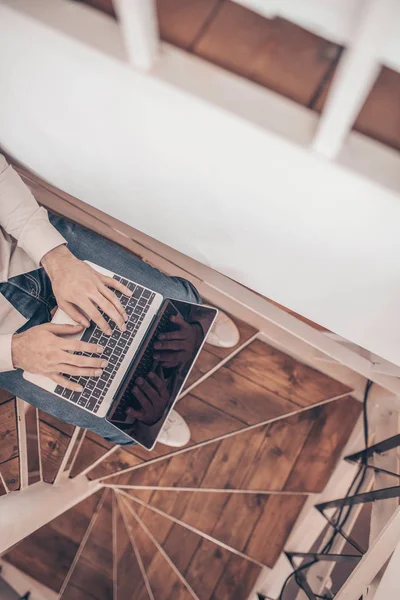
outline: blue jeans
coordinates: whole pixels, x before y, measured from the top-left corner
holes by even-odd
[[[68,242],[68,247],[74,255],[83,260],[88,260],[150,288],[166,297],[193,302],[200,302],[199,294],[191,283],[181,278],[168,276],[142,261],[124,248],[79,225],[72,223],[61,217],[50,215],[50,221]],[[94,415],[32,384],[23,379],[21,370],[0,373],[0,387],[21,398],[36,407],[68,423],[91,430],[110,442],[122,445],[133,444],[132,440],[105,420]],[[4,283],[0,283],[0,291],[7,299],[28,321],[19,331],[48,322],[51,318],[51,311],[56,305],[50,280],[42,267],[37,270],[15,277]]]

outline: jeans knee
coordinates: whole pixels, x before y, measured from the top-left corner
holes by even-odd
[[[188,280],[180,277],[173,277],[172,279],[179,282],[184,288],[185,292],[185,299],[190,302],[201,304],[202,302],[201,297],[198,291],[194,285]]]

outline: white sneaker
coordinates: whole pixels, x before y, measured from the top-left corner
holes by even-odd
[[[240,334],[238,328],[230,317],[223,312],[219,311],[217,318],[207,337],[206,342],[211,345],[224,348],[230,348],[236,346],[240,340]]]
[[[191,436],[189,427],[181,416],[174,410],[172,410],[167,419],[161,431],[158,441],[165,445],[173,447],[181,447],[186,445],[189,441]]]

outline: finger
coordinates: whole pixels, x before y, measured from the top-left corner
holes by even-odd
[[[147,381],[142,378],[138,378],[136,381],[136,384],[145,395],[151,401],[152,405],[156,405],[159,399],[159,394],[157,390],[150,385]]]
[[[93,343],[83,342],[79,340],[63,340],[63,343],[61,347],[64,350],[72,352],[80,352],[84,353],[84,352],[92,354],[102,354],[104,350],[104,347]]]
[[[118,312],[118,313],[122,315],[125,321],[127,319],[127,315],[125,311],[124,307],[120,302],[116,295],[108,288],[108,287],[105,286],[101,287],[99,291],[111,302]]]
[[[120,282],[112,278],[105,276],[101,276],[101,280],[108,286],[119,291],[123,294],[128,296],[132,296],[132,291],[130,290]]]
[[[172,341],[159,341],[155,342],[153,346],[155,350],[160,351],[181,351],[183,348],[182,340],[174,340]]]
[[[64,302],[58,306],[77,323],[81,325],[86,328],[89,327],[90,323],[86,317],[70,302]]]
[[[140,389],[138,386],[134,386],[132,391],[134,395],[141,405],[142,409],[139,413],[142,417],[143,416],[143,412],[149,414],[153,413],[153,408],[151,403],[147,397],[145,395]]]
[[[188,328],[190,328],[190,324],[178,313],[177,315],[174,315],[170,317],[170,321],[173,323],[177,324],[179,327],[187,329]]]
[[[45,325],[47,330],[56,335],[70,335],[75,334],[81,332],[83,328],[82,325],[59,324],[51,323]]]
[[[104,371],[100,368],[84,368],[76,366],[69,364],[61,364],[57,367],[60,369],[60,372],[65,374],[79,376],[96,377],[100,377]]]
[[[182,340],[187,338],[187,336],[186,331],[185,331],[181,329],[174,331],[165,333],[161,333],[158,337],[158,340]]]
[[[52,380],[59,385],[60,385],[73,391],[81,392],[83,390],[82,386],[75,382],[73,382],[59,374],[60,373],[53,373],[49,375],[50,379]]]
[[[125,321],[123,317],[116,309],[112,303],[99,293],[99,294],[94,301],[98,304],[99,308],[113,320],[118,326],[121,331],[126,331]]]
[[[109,325],[94,305],[89,301],[85,303],[84,308],[85,312],[94,323],[99,326],[99,327],[105,334],[110,335],[113,333]]]
[[[65,352],[63,358],[63,362],[67,364],[72,365],[83,368],[104,368],[108,365],[108,361],[102,358],[88,357],[82,355],[78,355]]]
[[[165,388],[166,390],[166,383],[165,379],[158,376],[155,372],[151,371],[150,373],[149,371],[148,378],[150,379],[151,383],[157,390],[160,394],[162,394],[164,390]]]

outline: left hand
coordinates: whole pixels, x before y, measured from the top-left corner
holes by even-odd
[[[128,318],[123,307],[116,296],[109,288],[113,288],[130,297],[133,293],[119,282],[98,272],[86,263],[78,259],[70,252],[66,246],[59,246],[46,254],[41,261],[51,281],[54,295],[59,307],[75,321],[85,327],[90,325],[88,318],[93,321],[108,335],[112,334],[111,328],[99,311],[99,308],[113,320],[122,331],[126,330],[125,322]]]

